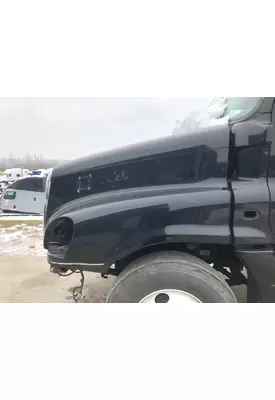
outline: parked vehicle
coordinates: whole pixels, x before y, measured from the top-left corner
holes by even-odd
[[[25,177],[20,179],[16,181],[6,188],[2,196],[1,201],[1,208],[4,213],[16,213],[39,214],[43,214],[45,203],[45,184],[46,178],[38,176],[34,176],[30,177]]]
[[[27,175],[31,176],[35,176],[33,175],[38,176],[36,175],[41,176],[45,176],[47,174],[47,170],[45,169],[36,169],[38,170],[34,170],[28,171],[28,174]]]
[[[13,168],[9,169],[6,169],[4,172],[3,176],[1,176],[1,180],[3,181],[3,180],[11,182],[15,181],[27,175],[28,171],[27,169],[17,168]]]
[[[111,274],[118,277],[107,298],[107,302],[130,302],[153,303],[182,302],[237,302],[230,286],[247,284],[247,302],[275,302],[275,115],[274,98],[225,98],[213,101],[208,112],[209,118],[190,132],[186,129],[171,136],[75,160],[56,166],[48,177],[46,188],[46,203],[44,217],[44,246],[48,251],[48,259],[52,272],[64,274],[68,271],[80,271],[82,276],[80,295],[83,287],[83,271],[100,272],[104,278]]]

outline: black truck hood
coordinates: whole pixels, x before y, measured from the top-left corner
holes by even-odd
[[[144,158],[160,154],[183,150],[183,149],[194,148],[204,146],[212,150],[228,147],[229,137],[229,130],[228,125],[219,125],[197,130],[192,132],[174,136],[172,135],[123,147],[102,152],[97,154],[93,154],[66,162],[56,166],[53,171],[52,178],[60,177],[90,170],[94,168],[98,168],[109,165],[113,165],[132,160]]]
[[[225,182],[227,170],[229,139],[229,126],[225,124],[211,127],[180,135],[164,137],[88,156],[61,164],[55,167],[52,172],[50,193],[45,210],[45,221],[62,206],[73,201],[89,196],[94,196],[101,193],[140,188],[160,186],[164,188],[168,185],[188,184],[203,181],[214,178],[221,178]]]

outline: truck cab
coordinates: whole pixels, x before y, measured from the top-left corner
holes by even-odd
[[[48,261],[53,272],[96,272],[105,277],[111,274],[117,276],[117,281],[108,296],[107,302],[236,302],[231,286],[241,284],[247,284],[247,302],[275,302],[275,296],[275,129],[274,98],[214,98],[200,120],[191,121],[178,127],[173,135],[98,154],[85,157],[56,166],[48,177],[46,185],[46,204],[44,212],[44,246],[48,251]]]

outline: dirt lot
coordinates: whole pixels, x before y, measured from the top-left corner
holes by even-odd
[[[0,302],[31,302],[40,303],[73,302],[72,295],[72,291],[74,287],[79,285],[79,275],[73,275],[67,278],[59,277],[57,275],[50,273],[45,257],[37,256],[0,256]],[[113,277],[106,279],[102,279],[100,275],[94,274],[86,274],[86,279],[84,291],[86,296],[84,302],[104,302],[109,287],[112,283]]]
[[[66,278],[50,273],[46,258],[46,252],[43,246],[43,230],[41,222],[32,222],[28,221],[15,223],[12,221],[6,221],[0,220],[0,302],[73,302],[72,291],[80,282],[80,278],[78,274]],[[84,302],[104,302],[109,287],[112,283],[113,277],[103,280],[99,274],[86,274],[85,279],[85,297]]]

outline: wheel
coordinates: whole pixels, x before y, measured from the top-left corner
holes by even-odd
[[[219,273],[212,268],[206,263],[198,258],[187,254],[174,251],[165,251],[151,254],[136,260],[126,267],[118,277],[114,286],[107,297],[106,302],[111,303],[174,303],[178,302],[189,303],[210,303],[237,302],[234,294],[231,289]]]

